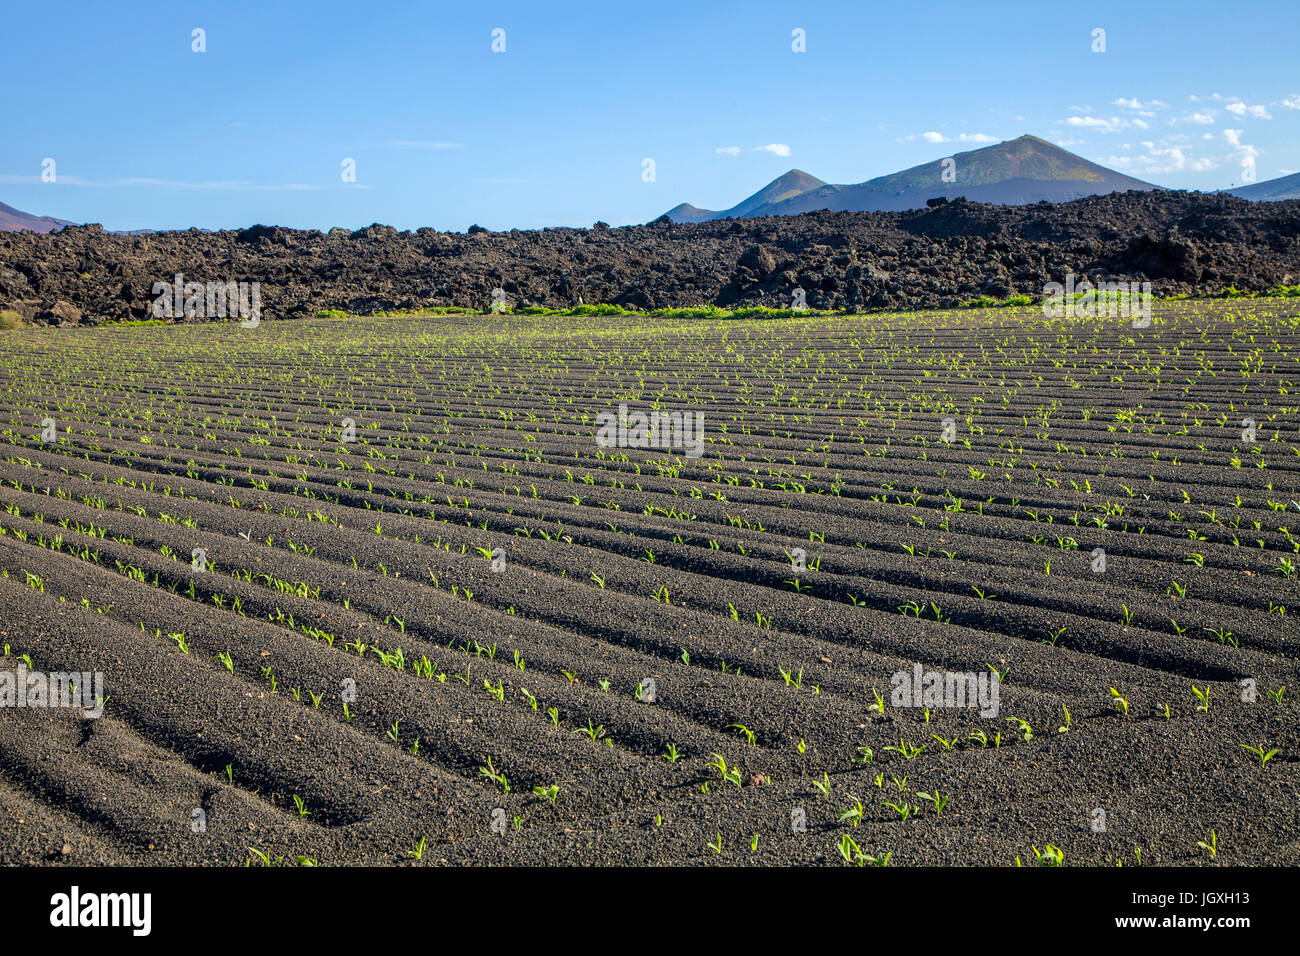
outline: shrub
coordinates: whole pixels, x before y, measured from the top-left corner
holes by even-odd
[[[9,330],[27,327],[28,324],[18,312],[10,310],[0,310],[0,330]]]
[[[609,304],[583,304],[564,311],[569,315],[578,316],[603,315],[628,315],[632,313],[620,306]]]
[[[958,307],[963,309],[974,308],[992,308],[1033,305],[1035,300],[1031,296],[1024,294],[1016,294],[1003,299],[999,299],[985,295],[960,302]]]

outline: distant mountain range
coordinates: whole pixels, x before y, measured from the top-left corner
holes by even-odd
[[[1023,205],[1041,201],[1064,202],[1089,196],[1131,190],[1152,191],[1161,187],[1101,166],[1039,138],[1026,134],[1016,139],[960,153],[857,184],[837,185],[828,183],[804,171],[793,168],[736,205],[724,210],[707,210],[684,202],[664,214],[675,223],[694,223],[721,219],[789,215],[825,209],[836,211],[896,211],[923,208],[929,199],[965,197],[969,201],[1000,205]],[[1300,172],[1263,182],[1221,191],[1251,201],[1300,200]],[[26,213],[0,202],[0,232],[27,230],[49,234],[75,222]],[[154,230],[140,229],[128,234],[143,235]]]
[[[1027,204],[1041,201],[1062,202],[1093,195],[1130,190],[1152,190],[1160,187],[1103,167],[1034,136],[1027,135],[991,146],[956,154],[892,174],[851,185],[830,185],[800,170],[792,170],[741,203],[726,210],[711,211],[683,203],[665,214],[676,222],[697,222],[715,219],[795,214],[822,209],[837,211],[892,211],[922,208],[930,198],[963,196],[970,201],[1007,205]]]
[[[59,230],[65,226],[76,224],[69,221],[47,216],[37,216],[23,212],[0,201],[0,232],[32,231],[42,233],[47,233]]]
[[[922,208],[929,199],[963,197],[972,201],[1003,205],[1022,205],[1041,201],[1064,202],[1088,196],[1130,190],[1154,190],[1163,188],[1101,166],[1039,138],[1027,134],[1016,139],[950,156],[857,184],[831,185],[801,170],[791,170],[739,204],[724,210],[710,210],[683,203],[664,214],[675,222],[702,222],[716,219],[788,215],[824,209],[835,211],[895,211]],[[1300,198],[1300,173],[1223,192],[1257,201]]]

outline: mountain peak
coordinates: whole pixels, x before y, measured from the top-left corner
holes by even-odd
[[[774,183],[793,182],[810,182],[819,185],[825,185],[825,183],[816,177],[802,170],[796,168],[792,168],[772,182]]]
[[[675,222],[698,222],[716,219],[749,217],[759,207],[786,201],[810,191],[829,186],[825,182],[800,169],[790,169],[738,204],[726,210],[718,211],[699,208],[688,203],[683,203],[664,214]]]

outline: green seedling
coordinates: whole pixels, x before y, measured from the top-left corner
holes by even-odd
[[[1241,743],[1242,748],[1254,754],[1259,758],[1261,767],[1266,765],[1268,761],[1279,752],[1275,749],[1271,749],[1266,752],[1262,745],[1256,746],[1249,746]]]

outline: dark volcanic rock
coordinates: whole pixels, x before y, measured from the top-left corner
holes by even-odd
[[[770,251],[761,244],[754,244],[745,248],[738,261],[738,266],[748,269],[760,277],[765,277],[775,270],[776,262]]]
[[[1144,273],[1151,279],[1172,279],[1184,282],[1195,283],[1199,281],[1201,274],[1196,247],[1190,240],[1176,235],[1160,239],[1145,235],[1133,241],[1127,250],[1125,257],[1132,267]]]
[[[77,325],[81,323],[83,316],[82,310],[69,302],[60,299],[33,314],[33,321],[40,325],[53,325],[66,326]]]
[[[955,200],[919,210],[881,213],[816,212],[803,215],[677,224],[662,219],[639,227],[490,231],[475,226],[466,235],[423,229],[406,233],[378,223],[353,232],[338,228],[325,232],[260,225],[237,231],[117,235],[89,225],[50,234],[0,233],[0,307],[54,315],[52,321],[67,321],[77,308],[91,321],[145,317],[155,283],[183,275],[186,281],[259,282],[264,317],[276,319],[310,315],[322,308],[364,313],[437,306],[488,309],[494,288],[505,289],[509,303],[559,307],[606,302],[637,308],[713,303],[789,307],[794,288],[803,288],[810,308],[943,308],[980,295],[1044,294],[1043,285],[1072,273],[1116,281],[1152,280],[1156,295],[1210,293],[1229,285],[1256,291],[1300,278],[1300,201],[1254,203],[1223,194],[1130,192],[1055,204],[998,206]]]

